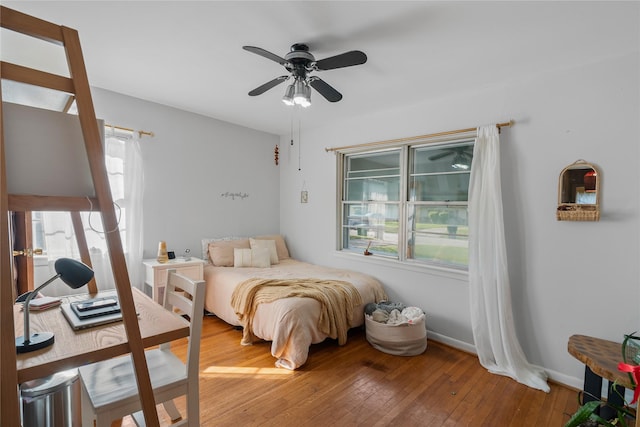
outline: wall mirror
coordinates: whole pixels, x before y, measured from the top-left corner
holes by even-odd
[[[558,193],[558,197],[557,220],[582,221],[598,221],[600,217],[600,197],[601,175],[596,166],[583,160],[578,160],[563,169],[559,176]]]

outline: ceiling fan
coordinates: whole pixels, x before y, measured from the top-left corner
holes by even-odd
[[[261,48],[252,46],[243,46],[243,49],[274,61],[284,66],[290,74],[280,76],[250,91],[248,96],[257,96],[293,77],[294,82],[287,87],[283,100],[286,105],[299,105],[306,107],[311,104],[310,97],[311,87],[317,91],[330,102],[339,102],[342,98],[342,94],[317,76],[309,74],[316,71],[322,71],[346,67],[363,64],[367,61],[367,57],[362,51],[355,50],[316,61],[315,57],[309,52],[309,48],[306,44],[298,43],[292,45],[289,52],[283,58]]]

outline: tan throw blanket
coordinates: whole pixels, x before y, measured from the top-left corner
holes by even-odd
[[[253,278],[240,283],[235,289],[232,295],[231,304],[243,326],[243,332],[242,345],[251,344],[254,338],[252,328],[253,317],[259,304],[268,303],[280,298],[297,297],[304,297],[316,299],[321,304],[321,313],[318,325],[319,329],[328,336],[339,341],[340,346],[347,342],[347,332],[354,308],[362,304],[362,300],[358,291],[351,283],[343,281],[307,278],[301,279],[273,279]]]

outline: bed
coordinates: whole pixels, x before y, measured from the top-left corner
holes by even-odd
[[[290,258],[284,239],[279,234],[249,238],[203,239],[203,257],[209,261],[204,270],[204,278],[206,282],[205,309],[231,325],[244,327],[241,344],[249,345],[255,338],[271,342],[271,353],[276,359],[276,366],[292,370],[299,368],[306,362],[310,345],[321,342],[328,338],[337,339],[339,344],[346,342],[346,331],[330,327],[327,322],[337,312],[342,314],[343,322],[347,329],[364,325],[364,306],[368,303],[386,300],[386,295],[381,284],[371,276],[353,271],[320,266]],[[260,301],[260,292],[269,291],[274,288],[294,295],[275,299],[264,297]],[[322,295],[306,296],[307,287]],[[249,293],[254,298],[249,303],[245,298]],[[317,282],[322,291],[315,289]],[[329,303],[324,300],[330,294]]]

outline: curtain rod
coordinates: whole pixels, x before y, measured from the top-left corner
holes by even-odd
[[[108,127],[124,131],[132,132],[133,133],[135,132],[139,134],[139,138],[145,135],[152,137],[155,135],[152,131],[147,131],[137,130],[129,128],[114,125],[108,124],[105,123],[104,127]]]
[[[151,136],[149,137],[154,137],[154,133],[151,131],[145,131],[139,130],[108,124],[104,125],[116,129],[133,133],[136,132],[138,133],[140,138],[144,135]],[[63,113],[69,113],[69,111],[72,107],[75,102],[75,96],[70,95],[65,104],[63,108]]]
[[[452,135],[471,132],[477,130],[477,127],[469,128],[422,135],[411,137],[372,142],[338,147],[330,147],[324,148],[326,152],[365,147],[367,147],[407,142],[429,138]],[[495,124],[499,131],[503,127],[511,127],[515,122],[512,119],[508,122]]]

